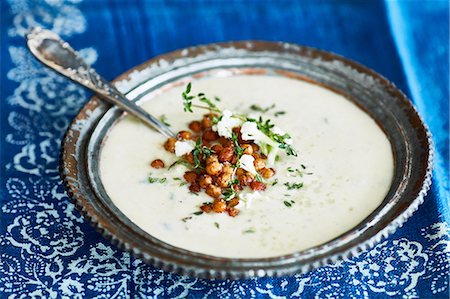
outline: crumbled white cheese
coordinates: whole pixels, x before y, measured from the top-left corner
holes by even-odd
[[[256,144],[261,143],[270,143],[272,142],[270,138],[268,137],[257,128],[257,124],[254,122],[244,122],[241,127],[241,132],[243,141],[244,140],[254,140]]]
[[[239,204],[235,207],[239,209],[240,209],[244,207],[247,208],[249,208],[251,204],[252,201],[260,197],[261,197],[261,193],[257,191],[252,191],[254,192],[241,192],[239,195],[240,199]]]
[[[227,138],[231,138],[232,134],[232,129],[235,127],[239,126],[241,122],[239,119],[231,117],[233,116],[232,112],[228,110],[224,110],[222,113],[222,117],[220,121],[215,125],[213,126],[213,130],[217,132],[219,136],[221,136]]]
[[[243,155],[242,155],[239,161],[240,163],[240,168],[242,168],[247,171],[255,175],[257,174],[256,170],[254,166],[254,157],[251,155],[245,154]]]
[[[275,125],[272,129],[272,131],[273,133],[281,135],[281,136],[285,134],[285,133],[280,127],[276,126]]]
[[[192,141],[176,141],[175,146],[175,155],[179,157],[189,153],[194,149],[195,145],[196,144]]]

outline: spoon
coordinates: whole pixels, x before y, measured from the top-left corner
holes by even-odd
[[[68,43],[60,38],[57,34],[39,27],[34,27],[26,34],[27,45],[32,54],[42,63],[46,66],[64,76],[96,93],[101,98],[136,117],[145,123],[158,131],[167,137],[172,137],[176,135],[166,125],[134,103],[128,99],[109,82],[98,74],[95,69],[91,67],[72,49]]]

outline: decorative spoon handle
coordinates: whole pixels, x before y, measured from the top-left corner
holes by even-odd
[[[28,48],[31,52],[38,60],[51,69],[94,92],[105,100],[138,118],[167,137],[172,137],[175,135],[167,126],[138,106],[134,102],[130,101],[109,82],[102,77],[91,67],[72,49],[68,43],[63,40],[56,34],[48,30],[37,27],[32,29],[26,36]]]

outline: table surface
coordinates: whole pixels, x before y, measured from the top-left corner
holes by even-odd
[[[153,297],[176,298],[182,297],[359,298],[448,298],[450,266],[449,127],[448,65],[449,49],[449,1],[264,1],[165,1],[49,0],[45,1],[11,0],[1,2],[1,29],[0,176],[1,221],[0,226],[0,298],[136,298]],[[418,211],[395,233],[372,248],[351,259],[306,273],[280,278],[263,278],[238,281],[225,281],[188,278],[165,272],[147,265],[115,247],[93,230],[69,202],[58,176],[58,158],[61,139],[70,121],[90,96],[85,91],[42,67],[27,52],[23,37],[28,27],[36,25],[51,29],[73,44],[99,72],[112,79],[128,69],[159,54],[188,46],[230,40],[276,40],[311,46],[338,53],[372,68],[392,81],[411,98],[432,132],[435,145],[435,164],[432,187]]]

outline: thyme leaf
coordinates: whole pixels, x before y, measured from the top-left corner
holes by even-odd
[[[288,190],[301,189],[303,187],[303,183],[291,183],[287,182],[283,184],[287,187]]]
[[[292,204],[290,202],[286,201],[283,202],[285,206],[290,207],[292,207]]]
[[[250,109],[254,111],[265,113],[267,113],[267,112],[275,107],[275,104],[272,105],[266,108],[262,108],[261,106],[254,104],[250,106]]]

